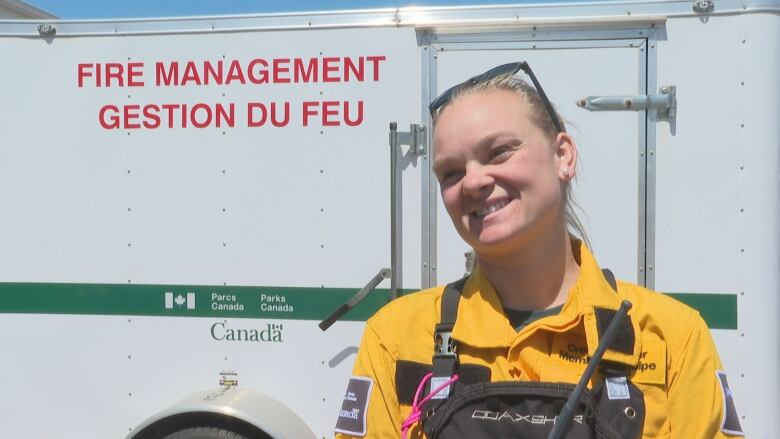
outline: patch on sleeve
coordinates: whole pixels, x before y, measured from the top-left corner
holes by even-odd
[[[352,376],[349,381],[339,414],[335,429],[336,432],[354,436],[364,437],[367,433],[366,418],[369,401],[373,383],[372,378]]]
[[[716,374],[722,392],[723,400],[723,417],[720,430],[725,433],[733,435],[745,436],[740,424],[734,401],[733,396],[728,384],[726,373],[723,371],[717,370]]]

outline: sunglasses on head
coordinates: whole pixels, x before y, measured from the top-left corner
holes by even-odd
[[[429,104],[429,112],[433,118],[436,112],[449,103],[454,95],[462,89],[482,82],[486,82],[494,78],[506,75],[511,76],[521,70],[529,76],[547,111],[557,131],[562,133],[563,129],[559,119],[556,115],[551,104],[534,74],[527,62],[523,61],[505,64],[492,68],[485,72],[450,88],[441,94]]]

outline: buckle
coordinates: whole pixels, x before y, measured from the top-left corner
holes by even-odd
[[[434,335],[435,348],[434,346],[435,357],[457,357],[457,343],[454,338],[452,338],[452,331],[436,331]]]

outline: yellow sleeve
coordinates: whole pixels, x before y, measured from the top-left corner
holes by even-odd
[[[399,405],[395,385],[396,362],[391,350],[382,339],[370,319],[366,326],[356,360],[353,369],[353,379],[370,379],[372,384],[368,404],[365,410],[365,435],[336,433],[336,438],[341,439],[358,437],[377,438],[400,438],[400,428],[401,422]]]
[[[668,395],[671,438],[731,438],[743,436],[739,421],[728,386],[725,380],[725,374],[710,332],[702,318],[696,314],[691,330],[676,356],[674,363],[670,365]]]

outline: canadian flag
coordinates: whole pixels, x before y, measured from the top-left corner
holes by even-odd
[[[185,295],[181,293],[176,294],[175,296],[173,292],[165,292],[165,308],[168,309],[181,308],[186,305],[186,309],[194,310],[196,308],[195,303],[195,292],[189,292]]]

